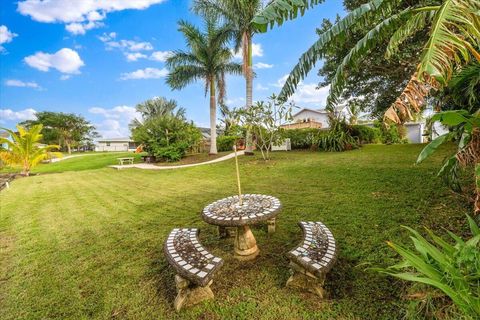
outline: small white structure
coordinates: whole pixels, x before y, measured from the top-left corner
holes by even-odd
[[[424,136],[423,136],[425,128],[425,123],[411,122],[407,123],[405,123],[406,131],[406,138],[408,139],[409,143],[424,143],[426,140]]]
[[[95,147],[95,151],[100,152],[131,151],[135,151],[137,147],[136,143],[132,139],[128,138],[107,138],[105,139],[97,139]]]
[[[272,145],[271,148],[272,151],[291,151],[291,143],[290,138],[286,138],[283,143],[279,145]]]

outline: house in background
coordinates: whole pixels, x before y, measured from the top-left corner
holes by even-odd
[[[328,119],[328,112],[324,109],[319,109],[301,108],[299,111],[292,115],[292,121],[286,124],[281,125],[282,128],[287,129],[315,128],[323,129],[327,129],[330,127]],[[348,122],[350,114],[347,108],[343,104],[337,108],[337,113],[345,117]]]
[[[287,129],[297,129],[310,128],[327,129],[330,127],[328,119],[328,112],[324,109],[317,109],[303,108],[299,111],[292,115],[292,121],[288,123],[281,125],[282,128]],[[406,137],[410,143],[423,143],[427,141],[427,137],[424,136],[426,125],[424,121],[422,122],[410,122],[405,124],[406,132]],[[349,109],[342,105],[337,108],[337,112],[348,121],[350,117]],[[439,134],[443,134],[446,130],[442,128],[436,128]],[[360,124],[365,126],[374,127],[373,122]],[[435,138],[437,135],[432,138]]]
[[[126,151],[136,151],[137,145],[132,139],[128,138],[107,138],[105,139],[97,139],[95,146],[95,151],[100,152],[105,152]]]

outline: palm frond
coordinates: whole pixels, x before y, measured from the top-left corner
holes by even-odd
[[[337,67],[335,75],[330,84],[330,92],[327,101],[327,107],[331,107],[338,102],[338,99],[342,92],[344,85],[345,85],[346,73],[347,68],[355,64],[368,52],[376,46],[374,45],[385,39],[386,36],[390,34],[390,32],[396,28],[407,18],[411,15],[413,11],[410,7],[398,13],[390,16],[379,23],[373,28],[361,39],[357,43],[344,58],[338,67]]]
[[[423,10],[416,13],[407,20],[404,25],[397,30],[392,36],[387,47],[385,56],[387,59],[391,58],[394,54],[398,52],[399,46],[403,43],[410,37],[419,31],[423,29],[430,22],[434,15],[436,6],[427,10],[423,11]]]
[[[480,62],[480,55],[466,39],[476,37],[475,43],[479,44],[480,33],[478,26],[478,18],[474,13],[480,9],[480,4],[478,1],[464,0],[445,0],[435,15],[432,26],[430,37],[424,49],[417,72],[421,81],[425,74],[435,78],[435,80],[445,86],[451,77],[454,65],[462,61],[468,62],[471,54]]]
[[[302,17],[306,11],[316,5],[324,2],[324,0],[271,0],[265,8],[255,15],[253,22],[257,32],[263,33],[267,31],[269,24],[271,29],[276,24],[280,27],[284,21],[295,19],[298,15],[299,12]]]
[[[422,81],[418,79],[417,74],[414,74],[401,94],[387,110],[384,115],[384,120],[400,124],[412,119],[412,112],[417,113],[421,111],[425,103],[425,97],[427,96],[431,89],[438,88],[438,84],[434,78],[425,78]]]
[[[182,65],[177,67],[167,75],[166,81],[172,89],[181,89],[191,83],[195,82],[199,80],[205,80],[207,75],[205,69],[201,67],[192,65]]]
[[[299,82],[304,79],[314,66],[318,60],[324,58],[327,46],[335,40],[340,35],[346,33],[352,26],[368,21],[367,17],[371,14],[378,11],[385,11],[382,13],[386,14],[391,11],[397,0],[390,1],[386,0],[373,0],[371,2],[361,5],[335,24],[329,29],[321,34],[319,38],[307,51],[303,53],[298,62],[290,73],[279,95],[279,99],[286,99],[294,94],[296,88]]]

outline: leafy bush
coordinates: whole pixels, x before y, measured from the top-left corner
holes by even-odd
[[[326,134],[326,131],[314,128],[306,128],[304,129],[293,129],[285,130],[283,134],[284,138],[289,138],[290,140],[292,149],[313,149],[317,148],[320,136],[323,134]]]
[[[183,114],[175,114],[171,113],[169,114],[159,115],[148,118],[142,123],[132,129],[132,135],[134,140],[140,143],[144,146],[144,150],[151,154],[169,161],[177,161],[185,155],[187,149],[197,144],[201,138],[201,132],[195,127],[193,123],[187,121]]]
[[[344,119],[336,119],[332,117],[330,120],[331,127],[329,131],[325,134],[319,136],[318,146],[319,150],[327,151],[336,152],[344,151],[354,149],[358,147],[358,140],[352,136],[351,131],[351,127],[346,123]]]
[[[366,126],[364,125],[352,125],[351,128],[351,132],[352,136],[357,138],[359,143],[362,144],[379,143],[381,140],[381,133],[380,129]]]
[[[187,143],[177,143],[165,147],[161,147],[155,146],[154,149],[154,155],[158,158],[164,159],[168,162],[173,162],[178,161],[185,156],[187,148],[189,147]]]
[[[226,136],[225,135],[217,137],[217,147],[218,151],[232,151],[237,139],[237,137],[235,136]]]
[[[381,133],[381,142],[385,144],[399,144],[408,143],[408,140],[406,138],[402,138],[405,136],[405,127],[402,126],[392,125],[387,126],[382,123],[378,121],[375,122],[375,127],[379,129]]]
[[[448,296],[463,314],[468,318],[477,319],[480,314],[480,286],[479,282],[480,276],[480,229],[473,219],[468,217],[470,227],[473,237],[467,241],[450,232],[449,233],[455,244],[452,244],[427,229],[430,241],[411,228],[405,227],[411,234],[411,238],[414,244],[415,250],[411,250],[393,243],[387,243],[402,256],[403,261],[386,269],[373,269],[381,272],[405,280],[430,285],[441,291]]]

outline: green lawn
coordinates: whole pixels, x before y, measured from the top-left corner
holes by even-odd
[[[203,223],[199,214],[205,205],[213,201],[236,193],[234,160],[211,165],[175,170],[150,171],[134,169],[119,171],[101,167],[99,158],[91,156],[88,161],[97,161],[100,169],[77,171],[85,167],[71,160],[73,171],[68,171],[67,162],[39,167],[38,172],[46,172],[55,165],[62,166],[63,173],[41,175],[15,180],[11,188],[0,193],[0,319],[255,319],[400,319],[407,302],[401,297],[407,287],[404,282],[365,271],[366,264],[385,267],[398,259],[385,243],[387,239],[408,244],[408,235],[400,229],[401,224],[417,228],[427,225],[436,229],[463,230],[465,215],[470,210],[463,199],[451,193],[435,175],[445,154],[445,149],[423,165],[413,166],[422,145],[374,145],[346,153],[293,152],[273,154],[275,159],[266,164],[257,157],[240,158],[243,188],[246,193],[261,193],[274,195],[282,201],[283,209],[277,220],[277,232],[269,237],[263,227],[253,228],[261,253],[255,261],[241,263],[232,258],[233,239],[218,240],[215,227]],[[225,262],[212,286],[216,299],[176,314],[171,306],[175,296],[174,274],[163,255],[162,244],[172,228],[189,226],[201,228],[201,242],[216,255],[223,257]],[[301,238],[300,228],[296,225],[299,220],[321,220],[331,229],[339,244],[339,259],[327,278],[327,289],[331,294],[330,300],[322,301],[310,294],[286,289],[284,285],[289,275],[285,253],[296,245]]]

